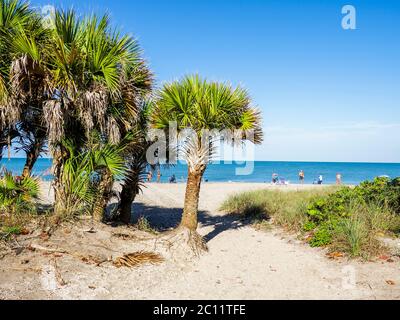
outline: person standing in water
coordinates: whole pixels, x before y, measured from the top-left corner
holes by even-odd
[[[158,170],[157,175],[157,183],[161,183],[161,175],[162,177],[160,170]]]
[[[323,176],[321,175],[319,175],[318,182],[319,185],[322,185],[323,183]]]
[[[303,170],[302,169],[299,173],[299,179],[301,184],[304,184],[305,174]]]
[[[337,185],[341,185],[342,183],[342,175],[339,173],[337,173],[336,178],[336,183]]]

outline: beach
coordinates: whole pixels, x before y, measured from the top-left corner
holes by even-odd
[[[204,183],[201,190],[199,208],[199,233],[206,239],[209,251],[198,258],[186,260],[181,257],[170,257],[162,250],[165,260],[161,265],[146,265],[136,268],[118,268],[106,263],[97,266],[77,257],[78,251],[80,255],[113,257],[138,250],[160,250],[156,238],[150,241],[146,233],[123,226],[115,227],[97,224],[94,234],[87,231],[91,225],[87,220],[75,225],[66,224],[49,239],[28,239],[19,241],[47,248],[56,248],[61,252],[57,255],[26,250],[19,254],[11,253],[0,259],[0,299],[236,299],[240,300],[253,299],[400,299],[400,275],[399,261],[389,262],[384,261],[366,262],[345,259],[329,260],[324,249],[310,248],[307,244],[281,229],[274,227],[269,230],[256,230],[252,225],[219,211],[220,205],[228,196],[238,192],[270,188],[288,191],[322,187],[309,185],[274,186],[258,183]],[[153,184],[147,184],[134,205],[134,219],[143,216],[161,231],[166,231],[176,226],[180,219],[184,200],[185,184]],[[42,182],[42,201],[51,202],[52,192],[48,182]]]
[[[212,183],[223,183],[231,181],[241,183],[268,183],[272,181],[272,176],[275,172],[282,179],[291,184],[299,183],[299,178],[298,174],[302,170],[305,174],[304,184],[312,184],[318,179],[319,175],[323,175],[324,184],[336,184],[336,174],[341,173],[343,184],[357,185],[366,180],[372,180],[376,177],[385,175],[393,178],[400,175],[400,163],[339,163],[325,162],[261,161],[255,161],[254,163],[250,162],[246,164],[240,163],[210,163],[204,175],[204,179]],[[160,168],[161,178],[161,182],[168,183],[170,177],[174,174],[178,183],[186,183],[188,168],[185,163],[179,162],[175,165],[170,167],[164,167]],[[48,158],[40,158],[37,161],[33,170],[33,174],[46,181],[54,179],[50,174],[52,159]],[[25,158],[13,158],[9,161],[5,158],[0,163],[0,168],[3,166],[16,174],[20,174],[23,170],[25,162]],[[243,169],[246,166],[255,167],[244,175],[239,175],[237,170]],[[153,181],[155,181],[157,176],[156,172],[153,173]]]

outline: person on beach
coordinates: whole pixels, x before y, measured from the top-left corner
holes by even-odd
[[[299,173],[299,179],[301,184],[304,184],[305,174],[303,170],[302,169]]]
[[[323,183],[323,176],[321,175],[319,175],[318,182],[319,185],[322,185]]]
[[[336,183],[337,185],[341,185],[342,183],[342,175],[339,173],[337,173],[336,178]]]
[[[272,178],[272,182],[273,184],[277,184],[279,180],[279,175],[275,173],[273,173]]]
[[[160,170],[158,170],[157,175],[157,183],[161,183],[161,178],[162,174],[161,174]]]
[[[147,180],[148,182],[152,182],[153,175],[152,171],[149,171],[147,176]]]
[[[176,177],[174,173],[170,178],[169,181],[169,183],[176,183]]]

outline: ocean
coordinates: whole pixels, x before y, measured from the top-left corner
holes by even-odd
[[[205,174],[204,179],[210,182],[270,182],[273,173],[277,173],[280,177],[291,183],[298,183],[298,172],[302,169],[305,173],[305,184],[311,184],[317,179],[319,175],[323,176],[325,184],[334,184],[336,180],[336,174],[341,172],[343,183],[354,185],[366,180],[371,180],[378,176],[386,175],[392,178],[400,177],[400,163],[341,163],[319,162],[271,162],[262,161],[254,163],[254,169],[252,173],[248,175],[237,175],[236,170],[245,167],[244,163],[223,164],[215,163],[209,164]],[[186,164],[180,163],[175,166],[161,169],[162,177],[162,182],[168,182],[170,175],[175,174],[178,182],[182,182],[186,180],[187,174],[187,168]],[[42,158],[38,160],[34,168],[34,175],[40,176],[47,181],[52,179],[48,169],[51,167],[51,159]],[[4,158],[0,163],[0,167],[4,166],[15,174],[21,174],[26,159],[16,158],[9,160]],[[154,181],[157,174],[154,174]]]

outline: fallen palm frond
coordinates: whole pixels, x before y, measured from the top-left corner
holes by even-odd
[[[160,255],[158,254],[153,252],[139,251],[140,252],[130,253],[132,254],[127,254],[122,257],[117,258],[113,263],[117,268],[126,267],[132,268],[133,267],[137,267],[144,264],[153,264],[153,265],[162,263],[165,259]]]
[[[112,260],[108,258],[104,258],[90,255],[86,256],[84,256],[78,255],[80,256],[75,256],[79,258],[80,258],[81,261],[89,265],[94,265],[98,267],[107,262],[112,261]]]

